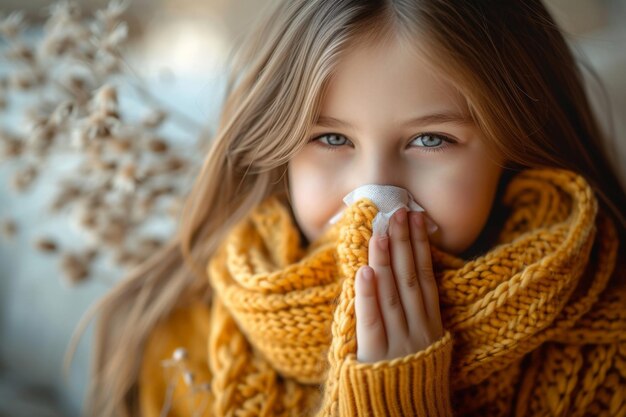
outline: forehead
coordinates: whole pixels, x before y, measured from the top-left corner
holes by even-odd
[[[371,44],[356,44],[345,51],[339,60],[328,83],[322,102],[322,107],[328,111],[340,111],[347,108],[356,110],[384,104],[396,111],[409,108],[415,111],[434,107],[448,109],[467,114],[467,102],[461,93],[448,78],[415,47],[410,46],[398,38]]]

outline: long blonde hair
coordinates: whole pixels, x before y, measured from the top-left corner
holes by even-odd
[[[604,151],[602,134],[585,93],[579,67],[553,19],[539,0],[512,2],[485,1],[479,2],[433,0],[288,0],[279,2],[237,48],[231,65],[221,116],[205,162],[186,200],[177,231],[169,243],[128,274],[121,282],[90,308],[77,327],[66,356],[66,370],[78,338],[90,320],[98,314],[91,367],[92,375],[85,408],[90,416],[128,416],[137,414],[137,379],[144,341],[156,323],[184,300],[197,296],[210,301],[211,293],[204,267],[230,228],[266,197],[275,193],[288,193],[287,163],[303,147],[318,113],[325,86],[342,54],[357,43],[374,42],[388,36],[403,35],[405,39],[426,38],[428,47],[421,50],[466,97],[470,112],[491,150],[505,156],[511,172],[529,167],[558,167],[574,170],[587,178],[599,197],[601,208],[618,223],[622,240],[626,223],[619,207],[626,207],[626,197]]]

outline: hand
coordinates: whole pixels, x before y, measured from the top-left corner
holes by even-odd
[[[372,362],[400,357],[421,351],[442,337],[444,333],[441,319],[437,288],[433,271],[428,237],[424,224],[423,212],[407,212],[405,208],[401,208],[395,212],[390,221],[390,236],[372,236],[369,243],[369,266],[363,266],[357,272],[355,286],[356,335],[357,339],[357,360],[361,362]],[[372,272],[372,279],[366,280],[366,271]]]

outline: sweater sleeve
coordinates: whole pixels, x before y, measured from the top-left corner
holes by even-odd
[[[399,358],[371,363],[359,363],[355,354],[349,355],[341,370],[339,385],[339,413],[341,417],[354,416],[387,416],[391,417],[436,416],[453,416],[450,397],[449,373],[450,369],[453,340],[449,330],[445,330],[444,336],[424,350]]]

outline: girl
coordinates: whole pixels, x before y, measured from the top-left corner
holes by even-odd
[[[554,21],[539,0],[513,2],[421,0],[289,0],[280,3],[249,38],[233,68],[216,138],[184,208],[179,233],[103,299],[85,319],[100,311],[88,411],[93,416],[359,415],[430,416],[624,415],[626,411],[626,293],[624,253],[626,197],[603,151],[601,132],[591,110],[577,65]],[[396,210],[386,239],[372,235],[372,221],[379,208],[367,197],[345,207],[342,197],[363,184],[395,185],[410,192],[425,213]],[[329,225],[329,219],[343,209],[341,221]]]

